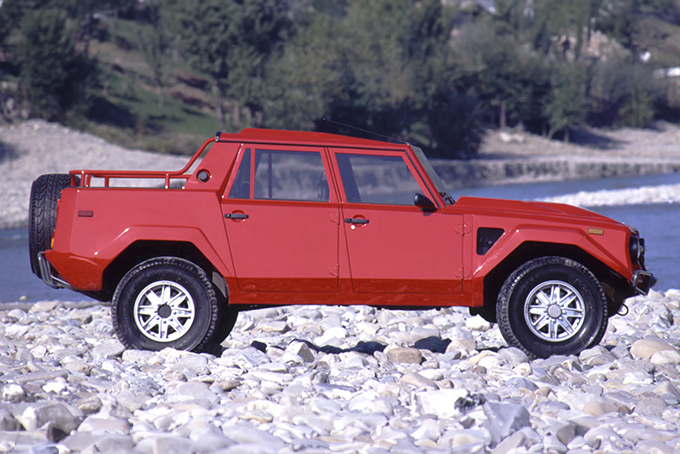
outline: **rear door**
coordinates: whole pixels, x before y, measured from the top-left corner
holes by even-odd
[[[239,289],[244,292],[295,292],[334,293],[338,291],[338,268],[339,204],[335,191],[330,191],[327,179],[328,162],[324,149],[313,147],[294,147],[250,144],[242,146],[237,161],[238,171],[231,177],[222,200],[222,209]]]
[[[342,222],[349,252],[350,268],[354,291],[358,293],[449,294],[462,294],[463,239],[460,234],[455,233],[456,226],[462,225],[462,216],[422,211],[414,204],[415,193],[420,193],[434,200],[406,152],[360,151],[352,149],[335,149],[332,154],[339,173],[342,202]]]

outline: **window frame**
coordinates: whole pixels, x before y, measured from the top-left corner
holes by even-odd
[[[382,203],[364,202],[353,202],[348,200],[337,157],[338,154],[362,155],[376,157],[400,157],[416,182],[422,193],[432,200],[437,205],[439,205],[436,197],[434,197],[430,188],[426,183],[418,169],[413,162],[407,151],[403,150],[362,149],[340,148],[333,148],[329,150],[333,156],[333,163],[337,171],[337,180],[336,182],[342,203],[370,206],[374,207],[379,206],[396,207],[405,208],[412,207],[418,209],[414,202],[410,205]]]
[[[224,202],[234,202],[241,201],[271,203],[320,203],[324,204],[333,203],[339,203],[339,199],[333,183],[333,169],[325,147],[319,146],[297,146],[273,144],[247,143],[243,143],[240,148],[227,184],[222,197]],[[283,152],[316,153],[320,155],[323,168],[328,184],[329,193],[327,201],[291,199],[277,199],[255,198],[255,165],[256,155],[258,150],[266,152]],[[236,179],[244,158],[248,150],[250,150],[250,177],[249,198],[230,198],[229,196],[236,181]]]

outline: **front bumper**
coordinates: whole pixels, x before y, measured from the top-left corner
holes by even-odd
[[[637,293],[643,295],[647,295],[652,287],[657,283],[657,278],[651,273],[646,271],[638,270],[633,275],[630,280],[631,284]]]

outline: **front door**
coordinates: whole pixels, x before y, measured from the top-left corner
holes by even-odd
[[[222,209],[239,289],[244,292],[299,292],[333,293],[338,291],[338,272],[339,204],[334,191],[328,191],[326,156],[321,148],[246,145],[240,150],[237,162],[238,170],[229,183],[222,201]]]
[[[333,154],[340,174],[343,191],[342,217],[349,254],[351,275],[355,293],[451,294],[462,294],[462,236],[454,231],[456,226],[462,224],[462,216],[445,214],[440,211],[424,212],[414,205],[415,194],[420,193],[433,198],[405,153],[386,153],[375,154],[353,150],[338,150]]]

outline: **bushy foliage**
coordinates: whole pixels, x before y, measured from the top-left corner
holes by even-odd
[[[21,27],[22,39],[16,43],[16,47],[21,69],[20,76],[26,88],[26,92],[34,115],[50,120],[63,119],[64,114],[72,108],[82,108],[86,83],[92,72],[92,68],[83,56],[76,51],[73,30],[69,27],[67,18],[62,11],[49,9],[32,12],[24,16]]]
[[[419,144],[439,157],[470,158],[476,154],[485,127],[519,127],[569,140],[570,131],[585,124],[646,127],[668,103],[663,82],[653,77],[653,68],[640,62],[642,48],[641,23],[645,17],[680,19],[680,4],[673,0],[496,0],[494,13],[474,2],[427,0],[153,0],[140,3],[135,0],[4,0],[0,9],[0,47],[15,67],[34,114],[57,120],[82,110],[97,64],[87,57],[96,11],[145,11],[136,17],[141,31],[127,47],[140,51],[150,70],[142,77],[156,86],[161,109],[164,91],[178,65],[189,65],[198,76],[209,80],[204,85],[224,129],[235,130],[252,126],[292,129],[317,129],[346,133],[350,130],[321,120],[325,118]],[[612,43],[608,51],[595,55],[589,47],[593,34],[605,33]]]

